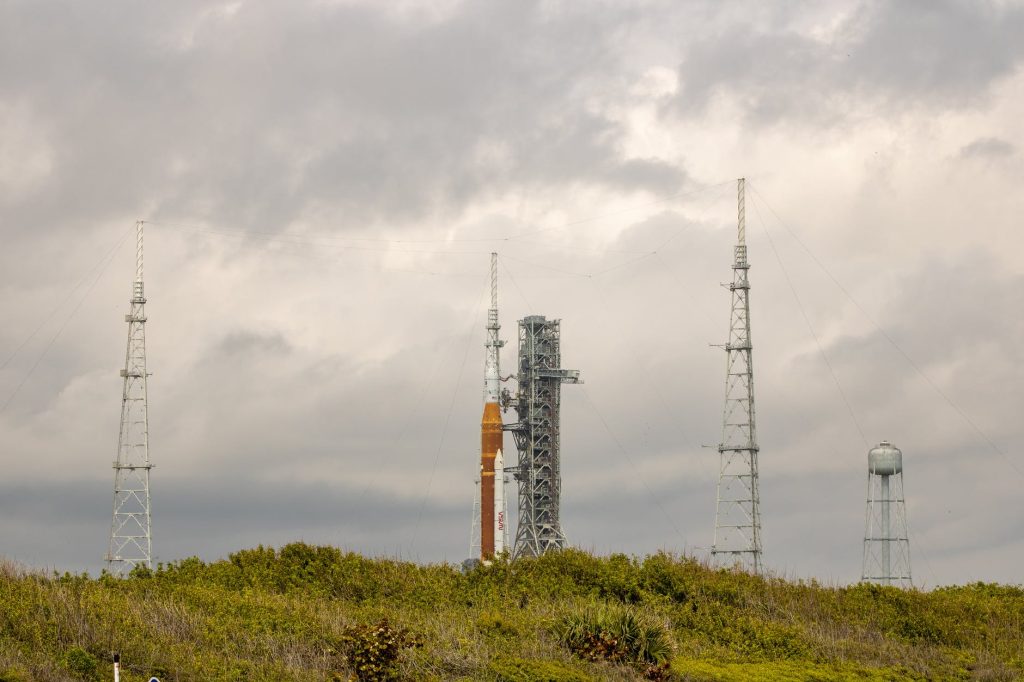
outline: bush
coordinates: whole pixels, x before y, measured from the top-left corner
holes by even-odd
[[[99,662],[92,654],[79,647],[72,647],[66,651],[63,657],[63,664],[68,670],[84,680],[94,680],[98,679],[98,674]]]
[[[477,620],[477,627],[481,632],[494,635],[505,639],[516,638],[520,636],[518,629],[506,618],[499,614],[492,613],[488,612],[481,615]]]
[[[693,603],[676,608],[673,614],[673,622],[683,637],[705,642],[727,648],[749,660],[779,660],[799,658],[807,655],[809,648],[801,631],[797,628],[780,623],[751,617],[739,609],[712,602],[700,604]]]
[[[671,644],[664,628],[644,621],[633,608],[601,605],[589,608],[564,616],[555,627],[555,635],[575,654],[587,661],[605,661],[618,664],[629,664],[639,669],[650,679],[665,679],[668,671],[668,661],[671,655]]]
[[[357,679],[361,682],[385,682],[398,679],[397,668],[397,659],[404,649],[421,645],[406,629],[393,629],[385,618],[375,625],[358,625],[346,629],[341,637],[346,659],[355,672]]]
[[[23,671],[7,668],[9,669],[0,670],[0,682],[27,682],[29,678]]]

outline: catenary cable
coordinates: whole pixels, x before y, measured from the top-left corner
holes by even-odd
[[[766,236],[800,309],[806,323],[836,384],[837,388],[845,403],[852,419],[864,442],[865,448],[870,448],[870,444],[862,428],[822,347],[810,323],[788,274],[768,230],[765,222],[758,206],[758,200],[764,204],[763,196],[755,191],[758,199],[752,202]],[[918,545],[918,552],[933,580],[938,582],[927,555],[928,553],[921,542],[919,537],[913,537],[913,544]],[[907,527],[908,538],[912,535],[909,519],[905,518],[904,521]]]
[[[75,293],[92,275],[96,270],[104,264],[107,260],[123,243],[125,238],[134,228],[134,224],[121,237],[117,239],[112,247],[106,252],[101,257],[92,268],[81,277],[68,293],[51,311],[42,321],[10,354],[0,365],[2,371],[32,339],[48,324],[62,307],[73,297]]]
[[[476,326],[485,301],[490,291],[490,273],[488,272],[487,285],[473,312],[473,321],[467,334],[464,355],[455,383],[448,409],[444,422],[440,438],[431,469],[423,499],[418,512],[409,551],[413,551],[424,511],[427,503],[441,453],[443,448],[451,418],[461,385],[461,381],[468,359]]]
[[[102,264],[102,267],[85,292],[53,335],[28,371],[0,408],[0,414],[4,413],[13,400],[24,386],[66,328],[101,278],[112,261],[118,249],[124,242],[131,231],[128,231],[121,239],[112,250],[108,253],[106,262]]]
[[[870,447],[870,443],[862,426],[826,352],[807,314],[796,288],[768,230],[756,202],[752,201],[760,223],[773,253],[778,263],[806,326],[833,380],[845,406],[866,448]]]
[[[912,368],[970,427],[992,450],[1001,456],[1016,473],[1024,478],[1024,472],[974,421],[968,414],[953,401],[864,308],[799,237],[781,218],[762,195],[755,188],[754,191],[767,208],[820,269],[826,274],[833,283],[875,329],[903,358]]]

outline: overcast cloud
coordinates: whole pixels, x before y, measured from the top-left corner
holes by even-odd
[[[923,586],[982,579],[1018,583],[1024,558],[1020,405],[1024,404],[1023,121],[1024,6],[1016,2],[760,2],[614,2],[182,2],[159,6],[141,3],[13,2],[0,9],[0,364],[0,445],[0,554],[34,565],[96,572],[106,551],[133,250],[124,236],[145,218],[154,548],[159,560],[220,557],[239,548],[302,539],[424,562],[466,558],[478,457],[488,252],[500,252],[503,338],[515,339],[515,320],[532,313],[563,319],[563,361],[587,382],[563,390],[563,523],[573,544],[598,551],[707,553],[714,526],[718,442],[724,377],[721,343],[727,330],[737,177],[746,175],[765,562],[775,572],[845,583],[859,578],[868,442],[891,439],[904,450],[914,575]]]

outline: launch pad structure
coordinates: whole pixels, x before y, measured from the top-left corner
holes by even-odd
[[[518,523],[512,558],[541,555],[550,550],[564,548],[567,542],[560,524],[561,471],[560,466],[560,411],[561,385],[581,383],[578,370],[561,369],[560,340],[560,320],[549,320],[538,314],[519,320],[518,387],[515,398],[508,397],[518,415],[518,422],[503,427],[513,433],[519,455],[519,462],[514,475],[519,484],[518,509]]]

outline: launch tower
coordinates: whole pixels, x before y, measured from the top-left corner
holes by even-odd
[[[725,346],[727,363],[722,439],[718,449],[720,454],[720,474],[717,487],[716,522],[712,557],[724,563],[738,564],[755,573],[761,572],[761,536],[758,482],[758,447],[756,438],[748,273],[749,268],[745,240],[745,180],[740,178],[737,186],[738,240],[734,250],[733,281],[730,287],[732,301],[729,339]]]
[[[909,540],[903,491],[902,462],[902,452],[888,441],[883,441],[869,452],[868,490],[862,571],[862,581],[905,587],[911,587]]]
[[[560,369],[560,321],[534,315],[519,321],[519,349],[518,390],[513,404],[518,416],[518,423],[505,427],[513,432],[519,455],[519,465],[514,475],[519,484],[518,524],[513,557],[538,556],[553,548],[564,548],[567,542],[560,526],[560,390],[563,383],[581,383],[578,370]]]
[[[115,472],[113,514],[109,546],[105,559],[111,572],[120,575],[140,564],[151,568],[151,553],[150,462],[148,446],[147,372],[145,346],[145,325],[146,321],[143,276],[143,221],[137,223],[137,266],[129,314],[125,316],[129,331],[127,344],[125,366],[121,371],[123,387],[118,450],[113,466]]]

